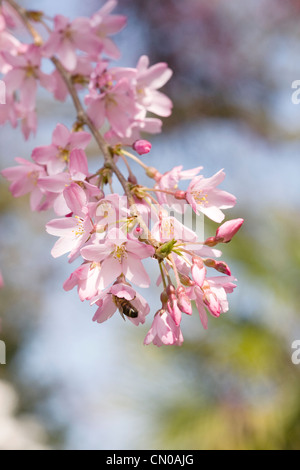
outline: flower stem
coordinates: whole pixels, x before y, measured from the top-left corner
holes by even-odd
[[[127,151],[123,149],[122,148],[121,153],[124,155],[130,158],[140,165],[141,166],[146,170],[148,167],[148,165],[144,164],[139,158]]]
[[[109,149],[109,146],[84,109],[77,92],[76,88],[71,79],[71,75],[64,67],[58,58],[54,56],[50,58],[50,59],[61,76],[68,90],[73,102],[75,108],[77,112],[77,118],[78,122],[84,124],[89,128],[97,143],[104,157],[105,163],[105,167],[109,169],[115,174],[123,188],[132,210],[132,214],[137,217],[140,224],[143,229],[147,239],[152,245],[157,246],[157,242],[153,240],[147,226],[136,208],[134,199],[130,189],[130,184],[123,175],[115,163]],[[28,31],[32,36],[36,45],[41,46],[43,45],[43,40],[41,36],[32,25],[28,19],[26,10],[18,5],[14,0],[5,0],[19,15]],[[126,156],[132,155],[127,152],[123,151]]]
[[[162,265],[163,263],[162,261],[160,264],[159,262],[160,273],[161,271],[162,280],[164,287],[165,290],[167,287],[167,285],[163,269]]]

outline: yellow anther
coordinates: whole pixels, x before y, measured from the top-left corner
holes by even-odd
[[[69,161],[70,154],[69,150],[61,147],[59,147],[58,150],[59,150],[58,157],[60,159],[66,163],[70,162]]]
[[[124,244],[123,244],[119,246],[116,246],[115,251],[114,249],[113,255],[114,259],[116,259],[121,263],[124,257],[126,258],[127,257],[126,248]]]
[[[202,190],[198,190],[200,191],[194,191],[192,192],[192,196],[193,196],[197,204],[202,205],[207,205],[208,203],[208,193],[204,194]]]

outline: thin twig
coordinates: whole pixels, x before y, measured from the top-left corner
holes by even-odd
[[[137,218],[139,223],[143,229],[147,239],[155,246],[157,245],[157,241],[153,240],[147,226],[136,208],[134,198],[130,189],[130,184],[123,175],[115,163],[109,149],[109,146],[85,111],[80,100],[75,86],[72,82],[70,74],[56,57],[52,56],[50,59],[57,69],[66,85],[72,99],[75,108],[77,112],[77,120],[81,123],[86,125],[90,130],[103,154],[105,162],[104,166],[112,171],[118,179],[127,197],[132,210],[132,214]],[[25,26],[33,38],[36,45],[39,46],[43,45],[43,40],[41,36],[32,25],[28,19],[26,10],[18,5],[14,0],[5,0],[20,16]]]

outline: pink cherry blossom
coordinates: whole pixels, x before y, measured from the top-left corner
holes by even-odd
[[[98,64],[91,76],[91,81],[90,94],[86,96],[85,101],[88,108],[88,113],[97,128],[101,128],[106,117],[112,129],[119,137],[124,137],[128,134],[128,130],[138,111],[137,106],[135,102],[133,90],[127,78],[123,77],[115,83],[113,77],[106,71],[107,63],[103,62]]]
[[[225,313],[229,310],[229,306],[227,298],[227,294],[232,292],[236,288],[236,284],[234,283],[237,279],[232,276],[226,277],[228,276],[218,276],[216,277],[208,277],[207,280],[210,286],[211,291],[215,294],[218,299],[220,305],[220,309],[221,313]]]
[[[29,193],[31,194],[30,201],[31,209],[34,211],[38,210],[39,206],[44,195],[39,185],[39,179],[46,175],[45,169],[41,166],[28,161],[22,158],[15,158],[16,162],[20,165],[2,170],[1,174],[9,181],[11,182],[10,189],[13,196],[17,198]]]
[[[39,164],[47,166],[47,171],[49,175],[55,175],[63,172],[66,168],[70,161],[70,155],[73,150],[84,150],[90,142],[92,136],[87,132],[71,132],[62,124],[58,124],[55,129],[52,136],[52,144],[48,146],[36,147],[32,153],[32,159]]]
[[[137,326],[141,324],[145,323],[145,317],[150,313],[150,308],[146,300],[129,285],[122,282],[118,282],[100,294],[99,298],[93,300],[99,308],[94,316],[93,320],[99,323],[102,323],[112,317],[112,316],[116,311],[118,307],[118,299],[124,299],[130,303],[138,312],[138,316],[135,318],[127,317],[131,322]]]
[[[173,105],[171,100],[164,94],[158,91],[157,90],[163,87],[170,79],[173,73],[166,63],[159,63],[150,67],[149,66],[150,62],[148,56],[141,56],[137,65],[136,88],[138,103],[146,110],[163,117],[167,117],[171,114]]]
[[[49,234],[60,237],[53,248],[51,253],[54,258],[56,258],[70,252],[69,259],[71,263],[80,253],[80,250],[95,231],[95,228],[87,206],[87,197],[85,192],[81,187],[74,183],[72,184],[64,190],[64,197],[69,208],[72,213],[77,214],[73,217],[67,217],[60,219],[55,219],[51,221],[46,225],[46,229]]]
[[[81,251],[83,258],[89,261],[101,263],[100,282],[103,290],[118,277],[123,274],[128,280],[140,287],[147,288],[150,284],[150,279],[142,264],[141,259],[152,257],[155,251],[153,247],[137,241],[127,239],[124,234],[118,229],[112,229],[108,234],[107,239],[102,243],[97,243],[84,247]]]
[[[227,209],[233,207],[236,202],[236,198],[230,193],[217,189],[217,186],[225,179],[225,174],[223,170],[221,170],[210,178],[205,178],[201,175],[194,178],[191,182],[186,193],[186,199],[198,215],[201,212],[214,221],[220,223],[225,217],[221,209]]]
[[[97,200],[101,198],[102,194],[98,187],[95,186],[87,181],[88,174],[88,166],[86,154],[83,150],[74,149],[70,152],[68,172],[60,173],[51,176],[44,176],[39,179],[39,186],[43,192],[49,196],[50,194],[51,203],[57,215],[62,216],[69,214],[70,210],[67,204],[64,193],[67,187],[71,185],[74,182],[80,185],[86,192],[90,198]]]
[[[235,286],[234,281],[237,280],[233,277],[220,276],[218,277],[211,277],[207,278],[203,281],[201,286],[198,284],[190,289],[189,296],[196,301],[196,304],[204,330],[208,328],[207,310],[213,317],[219,317],[221,313],[226,313],[228,310],[228,306],[227,293],[232,293]]]
[[[175,217],[170,217],[166,211],[160,211],[159,216],[159,220],[153,227],[151,232],[154,238],[159,241],[163,243],[174,239],[178,240],[182,240],[188,242],[193,242],[197,241],[197,234],[177,220]]]
[[[47,42],[43,47],[43,54],[48,57],[50,57],[57,54],[66,68],[70,71],[73,71],[76,67],[78,59],[76,51],[80,50],[92,55],[99,55],[103,47],[102,43],[93,32],[90,25],[90,20],[87,18],[78,18],[71,22],[69,19],[61,15],[57,15],[54,19],[54,29]]]
[[[101,267],[100,263],[90,262],[85,262],[73,272],[70,276],[65,282],[63,286],[65,291],[70,291],[77,285],[78,294],[81,301],[90,300],[94,298],[102,292],[102,288],[100,284],[100,277]]]
[[[144,341],[145,346],[151,343],[159,347],[165,345],[176,345],[181,346],[183,342],[183,337],[179,326],[177,326],[171,315],[164,310],[160,310],[155,316],[153,321],[152,326],[147,335]]]
[[[90,23],[92,28],[93,33],[99,37],[102,43],[103,53],[105,53],[109,56],[115,59],[119,59],[120,55],[119,50],[114,43],[108,36],[114,35],[120,31],[124,28],[127,22],[127,18],[125,16],[121,15],[110,14],[112,10],[117,6],[117,1],[113,0],[109,0],[101,9],[92,16]]]
[[[167,191],[173,190],[175,194],[175,192],[178,188],[179,182],[183,180],[188,180],[194,178],[204,167],[197,167],[191,170],[187,170],[183,171],[183,166],[178,166],[162,175],[159,173],[156,174],[155,179],[156,183],[155,188],[162,190],[160,191],[169,190]],[[179,212],[183,212],[184,208],[185,202],[176,199],[175,196],[162,192],[157,195],[159,203],[163,205],[167,205],[171,207]]]
[[[53,91],[53,80],[51,76],[44,73],[40,70],[41,58],[42,57],[40,48],[34,45],[29,45],[23,54],[16,55],[6,52],[2,52],[2,56],[6,63],[10,65],[11,69],[7,73],[4,78],[6,85],[8,94],[11,95],[18,90],[20,91],[20,103],[28,111],[35,109],[36,102],[37,82],[39,80],[41,85],[50,91]]]

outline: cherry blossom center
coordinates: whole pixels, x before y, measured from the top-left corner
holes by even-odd
[[[124,244],[117,246],[117,244],[113,253],[113,258],[117,260],[122,264],[123,258],[127,258],[127,255],[126,248],[125,244]]]
[[[208,204],[208,194],[203,192],[202,190],[197,190],[199,191],[192,191],[192,195],[197,204],[204,206],[207,206]]]

